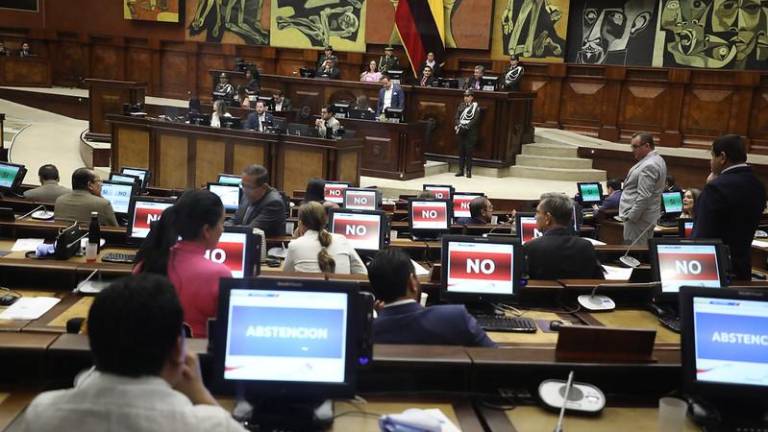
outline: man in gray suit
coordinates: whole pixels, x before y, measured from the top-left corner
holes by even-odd
[[[59,185],[59,172],[56,166],[51,164],[47,164],[40,167],[38,171],[39,179],[41,186],[25,191],[23,196],[27,199],[47,203],[54,203],[58,197],[70,192],[70,189]]]
[[[232,221],[233,225],[245,225],[258,228],[264,231],[266,236],[276,236],[285,234],[285,227],[287,212],[286,203],[279,191],[268,184],[269,175],[267,170],[263,166],[254,164],[245,168],[242,173],[243,200]]]
[[[100,225],[119,226],[110,202],[101,196],[102,179],[89,168],[78,168],[72,175],[72,183],[73,191],[56,198],[54,214],[55,219],[74,221],[75,220],[81,223],[89,223],[91,214],[94,211],[98,213]]]
[[[619,207],[619,216],[624,222],[624,229],[623,233],[625,242],[630,243],[640,238],[639,242],[642,242],[653,236],[653,228],[648,229],[649,226],[655,226],[660,216],[661,195],[665,187],[667,168],[664,160],[655,149],[654,138],[649,133],[638,132],[633,135],[631,145],[634,158],[637,162],[630,170],[625,180]]]

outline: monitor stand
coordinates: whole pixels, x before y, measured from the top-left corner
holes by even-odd
[[[333,422],[334,414],[333,400],[280,398],[264,398],[249,401],[252,406],[252,411],[249,417],[247,428],[251,430],[268,431],[278,430],[288,432],[297,431],[326,431]]]
[[[475,317],[480,316],[496,316],[498,315],[503,316],[503,313],[501,314],[498,313],[496,308],[491,303],[487,302],[464,302],[465,306],[468,312]]]
[[[737,401],[733,399],[727,400],[712,400],[704,401],[700,399],[692,399],[693,404],[689,409],[694,421],[703,427],[704,432],[740,430],[763,430],[768,424],[768,406],[764,403],[750,403],[741,398]]]

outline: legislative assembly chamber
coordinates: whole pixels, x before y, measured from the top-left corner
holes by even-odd
[[[389,432],[512,431],[767,431],[768,423],[768,12],[765,1],[633,0],[0,0],[0,363],[0,429],[12,431],[384,431]]]

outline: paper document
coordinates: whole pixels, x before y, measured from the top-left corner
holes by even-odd
[[[61,300],[59,298],[51,297],[22,297],[0,314],[0,319],[11,320],[31,320],[38,319],[47,312]]]
[[[613,266],[602,265],[605,272],[605,280],[629,280],[633,269],[631,268],[625,268]]]
[[[594,245],[606,245],[607,243],[594,239],[587,237],[580,237],[588,241]]]
[[[12,245],[11,251],[19,251],[24,252],[31,251],[35,251],[38,245],[44,243],[44,239],[40,238],[20,238],[22,239],[17,239],[13,246]]]
[[[768,241],[754,240],[752,242],[752,246],[754,246],[764,248],[768,248]]]
[[[416,275],[417,276],[421,276],[428,275],[430,274],[430,270],[422,266],[412,259],[411,261],[415,269]]]

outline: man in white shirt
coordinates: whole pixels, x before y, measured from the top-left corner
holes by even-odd
[[[271,113],[267,112],[265,104],[263,100],[257,100],[255,107],[255,112],[250,113],[247,118],[245,125],[242,127],[245,129],[250,129],[262,132],[269,127],[273,126],[274,120]]]
[[[321,118],[316,120],[315,124],[319,137],[324,138],[333,138],[341,126],[340,122],[335,117],[329,106],[321,107]]]
[[[183,311],[173,287],[167,279],[161,276],[145,273],[123,279],[113,284],[97,296],[89,312],[88,321],[89,337],[95,368],[80,375],[72,389],[45,392],[35,398],[24,414],[21,430],[30,431],[225,431],[246,431],[216,401],[203,384],[197,356],[186,351],[185,340],[182,331]]]
[[[379,99],[378,99],[376,115],[377,117],[384,113],[387,108],[393,108],[404,109],[404,94],[402,89],[400,86],[393,83],[387,74],[382,74],[381,81],[382,87],[379,91]]]

